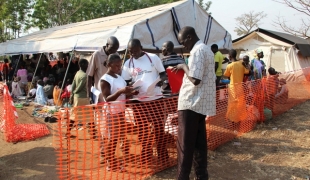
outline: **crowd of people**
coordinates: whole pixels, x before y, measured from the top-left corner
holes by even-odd
[[[65,55],[62,64],[59,60],[53,67],[49,64],[48,57],[44,55],[42,59],[40,55],[28,56],[18,64],[16,74],[14,69],[6,58],[0,68],[2,80],[10,83],[10,90],[13,97],[25,96],[42,105],[54,104],[58,106],[69,105],[73,106],[67,137],[70,137],[72,127],[79,121],[79,113],[75,107],[93,104],[94,102],[103,103],[113,102],[106,111],[107,115],[103,120],[109,123],[107,132],[99,135],[104,142],[101,146],[101,162],[108,163],[106,167],[108,171],[118,170],[123,171],[125,167],[114,156],[117,142],[120,137],[121,132],[109,128],[115,124],[121,124],[125,122],[125,103],[140,103],[143,113],[133,108],[133,113],[139,113],[140,120],[135,123],[139,130],[138,137],[142,145],[141,159],[146,162],[152,157],[152,148],[149,139],[149,133],[142,129],[152,124],[154,128],[154,134],[157,145],[158,160],[164,164],[169,158],[166,143],[159,143],[164,133],[164,119],[159,118],[164,107],[159,103],[164,94],[170,94],[171,90],[167,76],[166,69],[172,66],[174,72],[184,70],[183,82],[179,93],[178,110],[178,135],[177,142],[178,164],[178,179],[183,180],[189,179],[193,158],[196,171],[197,179],[208,179],[206,156],[207,151],[205,120],[207,116],[214,116],[216,112],[216,91],[224,87],[228,83],[229,92],[227,118],[234,122],[240,122],[247,118],[245,114],[239,113],[239,109],[246,109],[246,105],[243,84],[266,77],[266,93],[269,104],[268,108],[272,110],[275,100],[288,95],[285,79],[278,79],[279,74],[272,66],[268,70],[269,76],[267,77],[266,65],[263,60],[264,54],[260,49],[256,51],[256,57],[250,61],[248,55],[242,54],[237,59],[237,51],[231,48],[228,59],[219,51],[218,45],[214,44],[210,47],[204,44],[198,37],[193,27],[185,27],[178,33],[178,40],[190,54],[186,59],[174,52],[174,44],[170,41],[165,42],[162,47],[163,58],[161,59],[155,54],[145,52],[139,39],[131,39],[127,46],[130,57],[124,64],[118,52],[119,44],[117,37],[110,37],[105,46],[92,54],[90,60],[74,58],[68,68],[69,55]],[[98,138],[94,121],[89,121],[88,126],[91,130],[91,138]],[[100,95],[96,101],[92,92],[92,87],[100,91]],[[151,110],[142,102],[147,102],[156,108],[156,112]],[[146,91],[153,82],[158,84],[150,91]],[[228,63],[226,70],[222,71],[222,65]],[[63,78],[68,67],[67,80]],[[137,87],[132,86],[140,81],[141,85]],[[63,80],[65,85],[62,90]],[[127,100],[132,98],[136,100]]]

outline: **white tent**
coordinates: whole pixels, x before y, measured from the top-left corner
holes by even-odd
[[[176,47],[181,47],[178,42],[176,36],[178,31],[185,26],[191,26],[195,28],[201,40],[208,44],[217,43],[220,49],[228,49],[232,47],[231,35],[216,21],[209,15],[193,0],[188,0],[184,1],[179,1],[174,3],[161,5],[108,17],[100,18],[92,20],[65,25],[43,30],[0,44],[0,54],[19,54],[62,51],[94,51],[105,45],[106,39],[110,36],[116,36],[120,42],[120,50],[125,49],[128,42],[131,38],[138,38],[145,49],[155,50],[159,50],[165,41],[170,40],[175,43]]]
[[[279,72],[290,72],[302,69],[310,66],[310,51],[309,53],[310,45],[306,40],[288,34],[262,29],[260,28],[247,35],[239,38],[233,41],[233,48],[249,55],[251,60],[254,58],[255,50],[258,49],[262,49],[265,57],[263,59],[267,67],[265,68],[273,67]]]

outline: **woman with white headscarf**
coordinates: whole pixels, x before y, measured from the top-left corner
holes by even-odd
[[[262,77],[266,75],[265,64],[263,60],[261,60],[264,56],[263,51],[260,49],[256,49],[258,50],[255,50],[256,55],[254,59],[251,62],[251,69],[253,73],[252,72],[251,80],[262,79]]]

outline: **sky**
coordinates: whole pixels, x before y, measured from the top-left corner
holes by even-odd
[[[302,17],[307,17],[307,16],[282,4],[275,2],[272,0],[212,0],[212,4],[210,10],[214,19],[220,23],[232,36],[232,40],[238,38],[237,34],[234,31],[236,24],[235,18],[243,14],[251,11],[258,12],[264,11],[268,16],[260,22],[259,27],[265,29],[269,30],[273,30],[282,32],[281,28],[277,26],[274,22],[277,21],[277,17],[283,17],[287,22],[290,26],[300,27]]]

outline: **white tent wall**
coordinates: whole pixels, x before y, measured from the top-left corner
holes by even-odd
[[[209,45],[214,43],[218,44],[220,48],[223,47],[228,49],[232,47],[231,36],[218,22],[213,19],[193,0],[184,0],[176,2],[138,10],[125,13],[113,16],[100,18],[92,20],[55,27],[39,31],[17,39],[0,44],[0,54],[37,53],[41,52],[68,51],[75,49],[77,51],[94,51],[105,45],[107,38],[112,35],[117,37],[120,42],[120,50],[125,49],[130,37],[139,38],[144,48],[153,50],[160,49],[163,43],[168,40],[173,41],[177,46],[181,47],[177,41],[173,25],[176,21],[179,29],[185,26],[193,26],[202,40],[207,39],[207,44]]]
[[[275,45],[274,47],[272,43],[265,41],[259,36],[255,34],[251,35],[249,36],[251,37],[245,37],[247,38],[243,40],[233,44],[233,48],[240,51],[241,50],[243,50],[242,53],[247,54],[250,58],[250,60],[254,59],[255,55],[255,50],[257,49],[261,49],[264,53],[264,57],[263,59],[268,69],[271,65],[272,47],[275,49],[280,48],[276,46]],[[284,60],[284,56],[283,54],[283,58]],[[276,68],[277,70],[277,67],[273,67]]]
[[[310,67],[310,57],[306,58],[302,56],[294,46],[278,40],[258,32],[254,32],[243,39],[237,42],[233,43],[233,48],[238,50],[249,55],[252,60],[254,57],[256,49],[261,49],[264,53],[264,57],[263,59],[266,65],[266,68],[273,67],[279,72],[284,73],[281,77],[287,79],[287,81],[296,81],[305,80],[305,75],[310,73],[304,71],[310,71],[305,67]],[[299,69],[301,71],[295,71]]]
[[[154,17],[141,22],[135,25],[134,29],[133,38],[141,39],[140,40],[142,44],[145,49],[161,49],[163,43],[169,40],[174,43],[176,48],[180,48],[181,46],[178,41],[175,33],[173,27],[174,20],[180,29],[186,26],[190,26],[194,27],[200,39],[204,40],[205,37],[209,37],[209,40],[204,42],[209,45],[214,43],[218,44],[220,48],[228,48],[228,49],[232,47],[231,39],[231,35],[216,21],[209,16],[197,3],[192,3],[191,1],[187,1],[187,2],[174,7],[169,11],[165,11],[165,12]],[[193,13],[183,13],[185,12],[195,12]]]
[[[31,53],[29,54],[44,52],[53,52],[66,51],[70,51],[75,47],[77,40],[77,36],[70,36],[72,37],[68,37],[53,39],[46,39],[41,41],[37,41],[23,42],[17,41],[17,42],[13,40],[7,43],[6,44],[5,54],[22,54]]]
[[[128,42],[131,36],[130,37],[133,26],[122,26],[124,27],[120,27],[110,30],[106,31],[102,31],[94,33],[90,33],[80,34],[75,48],[76,51],[94,51],[99,49],[103,46],[105,45],[107,39],[111,36],[115,36],[119,39],[120,45],[119,51],[125,49]]]
[[[196,14],[196,24],[195,26],[199,36],[207,45],[217,44],[220,50],[221,49],[231,49],[232,47],[232,39],[230,33],[227,32],[226,29],[221,26],[214,18],[209,15],[206,16],[205,10],[201,8],[198,4],[195,4]],[[184,14],[185,17],[188,14]]]
[[[173,23],[172,16],[170,12],[171,11],[166,11],[166,12],[159,15],[150,19],[147,19],[135,25],[133,32],[133,38],[139,39],[141,42],[144,49],[157,49],[155,50],[161,49],[163,43],[169,40],[173,42],[176,46],[179,45],[179,44],[173,32]],[[126,46],[128,42],[127,40],[126,44]]]

